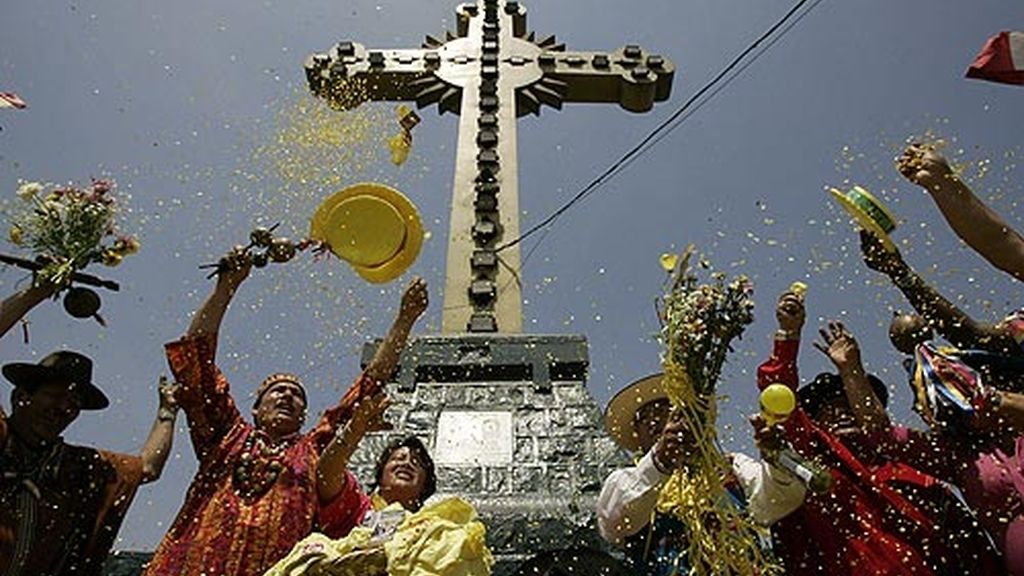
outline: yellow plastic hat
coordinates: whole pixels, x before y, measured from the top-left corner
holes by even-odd
[[[333,194],[320,205],[311,220],[311,239],[325,242],[333,253],[350,264],[361,277],[372,283],[385,283],[398,277],[415,261],[421,249],[424,235],[422,223],[416,208],[408,198],[393,188],[377,183],[359,183]]]
[[[830,189],[831,194],[856,221],[863,228],[878,237],[887,251],[895,251],[895,246],[888,235],[896,229],[896,219],[881,202],[865,189],[859,186],[855,186],[845,193],[835,188]]]

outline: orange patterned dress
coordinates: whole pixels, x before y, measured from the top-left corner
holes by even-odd
[[[166,352],[172,370],[181,387],[178,393],[179,402],[187,415],[191,438],[199,463],[199,469],[189,489],[183,506],[147,568],[144,576],[260,576],[315,528],[321,507],[316,486],[317,459],[332,437],[335,426],[350,417],[354,401],[371,382],[361,375],[343,399],[325,413],[310,433],[298,434],[274,447],[265,435],[243,419],[229,392],[228,382],[214,363],[216,344],[214,335],[183,339],[166,345]]]

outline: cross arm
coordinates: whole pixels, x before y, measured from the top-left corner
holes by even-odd
[[[445,99],[451,99],[454,88],[439,82],[434,73],[441,64],[441,57],[436,49],[403,49],[369,50],[361,44],[350,42],[341,42],[327,52],[312,54],[306,59],[305,70],[310,90],[318,97],[326,99],[334,106],[344,109],[353,108],[366,101],[414,101],[420,107]]]
[[[567,52],[546,50],[537,57],[537,62],[543,73],[543,77],[533,85],[520,89],[518,102],[532,109],[531,100],[537,100],[537,109],[528,111],[539,112],[539,104],[545,104],[558,108],[567,102],[616,103],[630,112],[646,112],[653,107],[654,102],[667,100],[670,95],[675,69],[671,61],[661,56],[649,53],[634,45],[628,45],[610,53],[598,52]]]

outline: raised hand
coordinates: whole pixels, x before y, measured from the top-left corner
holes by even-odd
[[[944,184],[955,176],[945,157],[931,147],[917,143],[908,146],[900,156],[895,159],[897,169],[906,178],[913,183],[931,190]]]
[[[159,378],[158,388],[159,400],[159,409],[162,411],[166,410],[173,414],[177,412],[179,408],[176,394],[180,386],[177,382],[172,382],[168,380],[166,376],[162,375]]]
[[[783,428],[779,425],[770,425],[761,414],[748,417],[748,421],[754,429],[754,438],[755,444],[763,456],[769,454],[777,452],[786,446]]]
[[[796,334],[799,334],[805,322],[806,312],[803,298],[797,294],[791,291],[787,291],[780,296],[776,309],[776,316],[779,328],[782,330]]]
[[[429,298],[426,281],[419,277],[415,277],[409,284],[404,291],[401,302],[400,315],[404,318],[414,321],[422,315],[428,306],[429,302]]]
[[[695,449],[695,439],[687,429],[681,413],[673,409],[654,448],[654,455],[655,463],[662,472],[667,472],[677,469],[682,465],[686,458]]]
[[[861,230],[860,234],[862,255],[865,263],[869,268],[887,275],[893,277],[906,270],[907,266],[898,250],[888,251],[883,245],[880,239],[871,232]]]
[[[242,246],[236,246],[220,259],[217,266],[218,283],[223,283],[228,287],[236,288],[249,276],[253,263],[252,255]]]
[[[824,343],[816,341],[813,343],[815,347],[829,358],[841,373],[848,369],[859,368],[861,364],[861,357],[858,342],[841,322],[831,321],[826,328],[818,330]]]

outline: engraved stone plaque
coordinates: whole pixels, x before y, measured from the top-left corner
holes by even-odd
[[[434,460],[438,465],[506,465],[512,463],[513,451],[513,434],[512,413],[505,411],[445,411],[440,414],[437,426]]]

